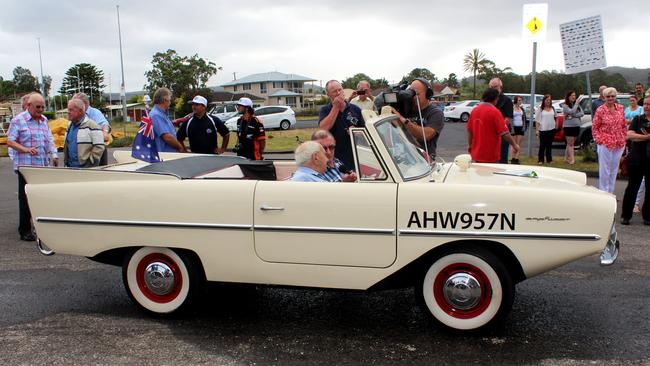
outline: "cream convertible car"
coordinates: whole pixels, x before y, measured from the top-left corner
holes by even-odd
[[[613,264],[619,252],[615,223],[616,198],[586,185],[585,174],[559,169],[517,166],[470,164],[467,156],[459,156],[454,163],[429,164],[393,115],[367,113],[367,127],[350,129],[359,181],[355,183],[312,183],[287,181],[296,168],[293,162],[266,161],[253,162],[234,157],[163,154],[163,163],[149,164],[116,153],[117,165],[88,170],[21,167],[28,183],[26,188],[41,251],[83,256],[123,267],[123,282],[132,300],[148,311],[159,314],[174,312],[195,301],[207,281],[362,290],[413,285],[424,311],[444,326],[463,331],[487,327],[505,318],[513,302],[516,283],[572,261],[601,252],[601,264]]]

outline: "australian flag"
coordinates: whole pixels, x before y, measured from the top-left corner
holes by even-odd
[[[147,110],[146,115],[142,118],[140,127],[133,143],[132,148],[132,157],[151,163],[160,162],[160,159],[156,145],[152,122]]]

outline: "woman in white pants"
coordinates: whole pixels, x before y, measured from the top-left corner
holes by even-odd
[[[604,90],[605,103],[595,111],[592,126],[592,134],[597,145],[599,172],[599,189],[611,193],[615,192],[614,191],[620,160],[625,146],[626,140],[627,129],[624,112],[624,106],[616,102],[617,90],[611,87]]]

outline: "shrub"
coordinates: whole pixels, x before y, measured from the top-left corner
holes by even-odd
[[[597,156],[596,152],[592,149],[588,147],[586,147],[581,149],[581,154],[583,162],[597,162]]]
[[[56,118],[56,114],[55,112],[51,112],[47,111],[49,112],[43,112],[42,114],[49,120],[57,119]]]
[[[111,142],[110,147],[128,147],[132,146],[134,140],[134,136],[130,136],[126,136],[121,138],[114,139],[112,143]]]

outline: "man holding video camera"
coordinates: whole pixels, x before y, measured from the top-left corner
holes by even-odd
[[[351,96],[350,103],[356,105],[362,110],[370,110],[377,111],[376,107],[374,103],[374,98],[371,91],[369,82],[365,80],[361,80],[357,85],[356,89]]]
[[[393,108],[393,112],[399,116],[400,121],[414,138],[424,147],[425,143],[429,155],[432,161],[435,160],[436,154],[437,143],[440,133],[444,127],[444,117],[442,111],[436,107],[430,99],[433,95],[433,90],[430,83],[424,79],[420,78],[415,78],[410,85],[410,90],[415,94],[412,98],[412,106],[411,111],[407,117],[402,116],[399,111]]]

